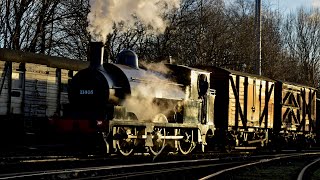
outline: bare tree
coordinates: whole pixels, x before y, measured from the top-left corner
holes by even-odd
[[[224,34],[226,28],[225,23],[224,13],[223,11],[224,5],[223,1],[218,0],[201,1],[203,0],[185,0],[182,5],[179,11],[175,12],[169,16],[170,21],[170,25],[164,35],[158,37],[154,43],[154,47],[161,47],[155,52],[164,53],[162,57],[172,56],[177,62],[177,63],[189,65],[202,64],[209,62],[214,64],[218,58],[217,57],[220,52],[216,49],[221,45],[220,41]]]
[[[0,43],[2,47],[33,52],[55,55],[79,59],[84,59],[84,57],[89,36],[86,32],[86,18],[89,6],[88,0],[83,0],[80,2],[71,0],[67,1],[55,0],[46,1],[26,0],[7,0],[0,3],[0,21],[1,25],[0,30]]]
[[[312,9],[307,11],[301,7],[296,15],[291,14],[287,18],[284,24],[283,32],[285,39],[284,38],[285,46],[285,51],[289,59],[297,61],[298,66],[294,67],[298,73],[296,80],[301,83],[307,84],[311,86],[318,87],[319,80],[320,50],[320,13],[318,9]]]
[[[254,2],[246,0],[237,0],[231,4],[226,10],[226,14],[228,26],[228,32],[229,36],[228,41],[228,58],[220,65],[228,68],[250,72],[253,72],[254,67],[255,55],[255,43],[254,39],[255,35],[254,28]]]
[[[122,23],[118,24],[115,24],[113,28],[113,33],[108,36],[107,39],[107,43],[109,52],[108,53],[111,60],[114,60],[119,52],[124,49],[129,49],[137,51],[142,48],[141,47],[141,42],[145,42],[146,34],[146,27],[142,24],[140,24],[138,20],[135,27],[131,27],[128,29],[124,29],[123,25]],[[142,53],[137,52],[141,55]]]
[[[87,54],[87,47],[90,40],[89,34],[86,29],[88,25],[87,20],[87,15],[89,12],[89,0],[82,0],[78,1],[72,0],[64,1],[60,0],[60,2],[57,6],[57,9],[51,21],[51,26],[52,32],[48,34],[50,41],[47,42],[48,46],[55,47],[51,49],[50,54],[82,60],[86,60]]]
[[[262,69],[263,75],[271,78],[285,80],[292,79],[295,73],[290,67],[296,65],[295,61],[290,61],[290,59],[287,59],[283,51],[283,43],[280,29],[281,25],[281,21],[282,17],[280,13],[276,11],[272,11],[269,9],[264,9],[264,16],[262,36]]]
[[[159,61],[168,60],[170,55],[178,64],[193,65],[200,64],[213,65],[252,73],[254,69],[254,62],[256,61],[254,35],[254,0],[234,0],[227,6],[223,0],[182,0],[181,8],[162,15],[169,25],[163,34],[152,33],[152,28],[137,21],[132,27],[123,26],[123,24],[114,24],[114,32],[107,37],[107,53],[109,58],[113,60],[122,49],[131,49],[136,51],[141,59],[152,61]],[[0,2],[0,46],[2,47],[66,57],[75,59],[86,60],[87,54],[87,48],[90,37],[86,29],[88,25],[87,18],[89,11],[89,0],[83,0],[79,1],[71,0],[64,1],[60,0],[43,1],[29,0],[5,0]],[[282,17],[279,13],[264,5],[262,23],[262,74],[272,78],[296,82],[305,83],[311,86],[318,86],[319,80],[320,34],[320,11],[315,9],[308,11],[301,8],[297,14],[292,14],[286,18],[284,22],[281,21]]]

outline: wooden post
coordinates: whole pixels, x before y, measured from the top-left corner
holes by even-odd
[[[61,112],[60,114],[61,108],[61,93],[62,89],[61,84],[61,69],[57,68],[56,71],[56,76],[57,80],[56,78],[57,86],[57,99],[56,103],[57,103],[56,111],[60,117]]]
[[[12,82],[12,62],[7,62],[7,80],[8,90],[7,88],[8,92],[7,105],[7,115],[10,115],[11,113],[11,98]]]

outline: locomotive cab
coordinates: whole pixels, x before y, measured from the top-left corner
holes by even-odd
[[[184,101],[184,111],[183,120],[179,120],[180,122],[187,123],[195,123],[208,124],[213,125],[213,114],[215,94],[215,90],[209,88],[210,80],[210,72],[203,70],[189,67],[180,65],[171,65],[167,65],[172,71],[177,78],[177,82],[184,85],[185,96]],[[183,73],[185,76],[178,75]]]

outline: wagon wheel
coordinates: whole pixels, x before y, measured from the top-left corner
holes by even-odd
[[[127,137],[130,135],[134,135],[136,134],[136,130],[134,128],[128,127],[117,127],[117,131],[116,133],[120,136],[116,143],[117,147],[117,148],[122,155],[127,156],[131,155],[133,153],[134,147],[134,139]]]
[[[152,137],[153,146],[150,146],[149,149],[152,154],[156,156],[160,154],[163,150],[165,147],[165,137],[166,133],[165,128],[155,128],[153,138]]]
[[[185,155],[190,153],[193,149],[194,145],[193,136],[194,136],[193,134],[193,130],[191,129],[179,129],[178,132],[179,135],[183,136],[183,139],[180,139],[178,142],[178,146],[180,153],[184,154]]]
[[[228,153],[232,153],[234,151],[235,147],[234,145],[228,144],[225,146],[225,151]]]
[[[236,144],[236,139],[233,134],[229,132],[226,137],[225,151],[228,153],[232,153],[230,152],[234,151]]]
[[[212,130],[208,130],[206,134],[205,141],[206,143],[204,151],[205,149],[205,153],[206,152],[215,150],[214,141],[213,137],[214,137]]]

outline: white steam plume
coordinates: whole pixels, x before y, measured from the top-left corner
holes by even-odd
[[[136,114],[139,120],[146,121],[152,120],[157,114],[161,113],[167,116],[173,111],[178,101],[182,101],[185,96],[182,86],[161,75],[166,75],[170,74],[170,70],[164,65],[160,63],[156,63],[148,64],[144,63],[144,67],[148,69],[150,68],[142,78],[141,76],[141,82],[136,84],[136,86],[132,87],[132,92],[131,96],[126,97],[123,103],[127,110]],[[155,102],[155,99],[160,99],[165,98],[166,104],[160,104]],[[160,74],[154,73],[159,72]]]
[[[180,2],[182,0],[90,0],[90,12],[88,16],[89,25],[88,30],[92,36],[96,40],[102,41],[104,42],[107,35],[112,33],[112,28],[114,24],[123,23],[125,27],[130,27],[134,25],[137,21],[137,19],[143,24],[151,27],[161,33],[165,30],[166,22],[162,18],[162,14],[175,8],[179,8]]]
[[[165,65],[166,61],[165,60],[157,63],[151,63],[144,61],[140,61],[139,63],[144,67],[150,71],[150,70],[156,72],[162,73],[163,74],[167,74],[171,73],[171,70],[166,66]]]
[[[320,8],[320,0],[313,0],[312,2],[312,6],[315,8]]]

